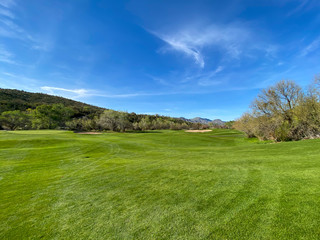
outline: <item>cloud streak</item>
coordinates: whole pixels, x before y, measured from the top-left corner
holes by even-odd
[[[14,55],[10,52],[3,48],[5,47],[1,46],[0,47],[0,62],[2,62],[10,64],[16,64],[16,63],[13,59]]]
[[[6,9],[2,8],[0,8],[0,15],[6,17],[11,18],[15,18],[14,14],[10,11]]]
[[[190,95],[207,94],[217,92],[240,91],[248,90],[248,88],[235,88],[221,89],[217,89],[210,91],[193,91],[195,90],[187,91],[182,91],[160,92],[147,93],[143,92],[134,93],[120,94],[109,94],[98,92],[94,90],[86,89],[71,89],[56,87],[44,86],[39,88],[42,90],[46,93],[54,95],[63,96],[76,99],[91,97],[115,98],[127,98],[142,97],[146,97],[150,96],[151,97],[158,96],[181,95]]]
[[[201,68],[204,68],[205,64],[205,58],[204,56],[205,48],[210,47],[216,47],[216,49],[225,52],[230,58],[238,58],[243,52],[245,48],[250,48],[250,45],[246,44],[253,38],[253,35],[249,29],[240,24],[234,23],[226,26],[220,25],[198,26],[190,26],[178,31],[165,32],[149,31],[154,35],[165,42],[168,45],[160,51],[165,53],[171,50],[180,52],[193,59],[196,64]]]
[[[100,93],[94,90],[84,89],[69,89],[57,87],[44,86],[39,88],[50,94],[57,95],[66,93],[74,95],[71,97],[76,98],[94,97],[115,98],[129,98],[133,97],[150,96],[165,95],[169,93],[138,93],[118,94],[110,94]]]
[[[7,8],[9,8],[17,4],[15,2],[14,0],[0,0],[0,6]]]
[[[30,33],[23,28],[17,23],[16,18],[14,11],[16,5],[15,1],[11,0],[0,0],[0,36],[8,38],[17,39],[27,43],[30,47],[31,49],[38,50],[42,50],[47,51],[49,48],[49,44],[39,40],[39,39],[34,38]]]
[[[77,97],[83,97],[87,96],[87,95],[89,91],[84,89],[70,89],[55,87],[54,87],[45,86],[41,87],[41,89],[50,93],[50,94],[54,94],[58,92],[63,92],[72,93],[77,95]]]
[[[320,37],[319,37],[313,41],[307,46],[302,50],[300,56],[303,57],[304,57],[308,55],[316,50],[320,47]]]

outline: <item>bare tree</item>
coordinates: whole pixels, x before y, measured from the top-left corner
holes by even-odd
[[[264,115],[270,117],[276,115],[283,115],[284,119],[292,123],[293,119],[293,110],[299,103],[303,95],[301,88],[293,81],[287,80],[282,80],[276,84],[276,85],[262,91],[254,101],[251,107],[254,115],[259,116]]]

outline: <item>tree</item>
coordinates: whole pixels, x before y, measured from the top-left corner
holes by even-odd
[[[7,111],[2,113],[0,117],[0,124],[2,127],[2,128],[11,130],[22,129],[30,129],[31,127],[31,123],[30,116],[24,112],[21,112],[20,110],[17,110],[13,111]]]
[[[152,122],[148,116],[147,116],[143,118],[142,118],[139,123],[139,128],[144,131],[146,130],[150,130],[151,128]]]
[[[265,115],[270,117],[274,115],[283,115],[284,119],[292,123],[293,119],[293,109],[298,105],[300,100],[303,95],[301,88],[293,81],[287,80],[282,80],[275,85],[265,90],[262,90],[262,93],[258,95],[258,96],[253,103],[251,107],[253,110],[253,114],[257,116]]]
[[[102,129],[114,131],[124,131],[127,129],[132,128],[132,124],[129,122],[128,118],[128,114],[124,112],[120,112],[111,110],[105,110],[101,115],[98,121],[98,125],[101,126]]]
[[[243,131],[249,138],[254,137],[256,136],[255,123],[255,118],[249,113],[244,113],[241,117],[234,122],[233,127],[238,130]]]
[[[320,106],[319,99],[320,93],[319,88],[320,79],[317,79],[309,88],[307,92],[303,92],[301,88],[297,84],[292,81],[281,81],[274,86],[264,90],[260,93],[251,106],[251,112],[243,115],[234,125],[237,129],[244,131],[249,136],[255,136],[261,139],[271,139],[276,141],[297,140],[304,138],[311,138],[320,136]]]
[[[55,129],[59,127],[65,127],[65,123],[69,120],[70,120],[74,112],[72,108],[68,107],[66,107],[62,104],[54,104],[52,105],[41,105],[36,108],[33,112],[33,117],[32,124],[33,128],[40,129]]]
[[[84,118],[73,119],[70,121],[66,122],[66,127],[70,130],[81,131],[85,131],[98,130],[97,121],[96,119],[91,119],[87,117],[82,117]]]

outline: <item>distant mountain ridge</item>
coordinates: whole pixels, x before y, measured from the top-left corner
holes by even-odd
[[[226,122],[221,120],[222,119],[216,119],[212,120],[205,118],[197,117],[190,119],[185,118],[181,117],[182,120],[195,123],[207,124],[212,123],[212,124],[221,126],[225,125]]]

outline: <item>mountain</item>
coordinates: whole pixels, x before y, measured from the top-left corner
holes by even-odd
[[[190,122],[198,123],[207,124],[211,122],[211,120],[206,118],[195,117],[195,118],[190,119]]]
[[[187,119],[182,117],[180,119],[184,120],[185,121],[196,123],[207,124],[211,123],[212,124],[221,126],[225,125],[225,122],[220,119],[210,120],[211,119],[196,117],[191,119]]]
[[[84,115],[83,116],[91,114],[97,114],[102,113],[105,109],[69,99],[57,96],[50,95],[41,93],[34,93],[13,89],[0,89],[0,114],[5,111],[19,110],[24,111],[28,109],[35,109],[37,106],[45,104],[51,105],[52,104],[62,104],[65,106],[70,107],[76,111],[80,116]]]
[[[221,120],[222,119],[214,119],[216,120],[212,120],[211,123],[215,125],[222,126],[224,126],[226,122]]]

